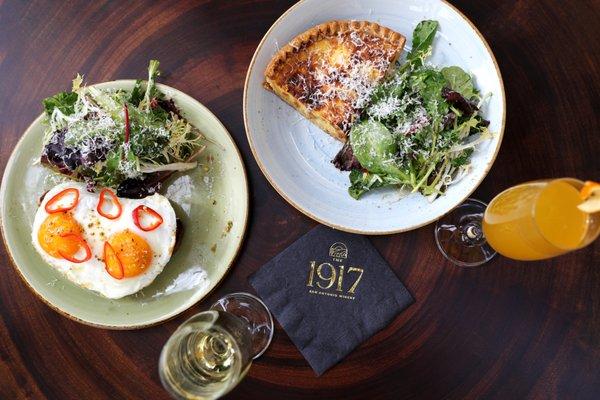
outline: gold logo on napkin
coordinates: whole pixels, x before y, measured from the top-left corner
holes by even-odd
[[[345,265],[334,265],[330,262],[323,262],[317,265],[317,261],[312,261],[308,264],[310,268],[306,287],[313,288],[308,290],[310,294],[314,294],[346,299],[350,300],[354,300],[356,290],[362,278],[364,270],[363,268],[352,266],[346,269]],[[329,255],[333,261],[341,263],[348,257],[348,248],[344,243],[336,242],[330,246]],[[352,276],[354,279],[348,288],[347,282]]]
[[[348,250],[347,246],[343,243],[339,242],[335,242],[337,243],[332,244],[329,250],[329,256],[335,259],[346,259],[348,256]]]

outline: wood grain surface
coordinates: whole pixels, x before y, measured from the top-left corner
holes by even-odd
[[[166,324],[138,331],[107,331],[80,325],[53,312],[31,293],[13,270],[3,248],[0,261],[0,399],[167,399],[157,375],[157,361],[162,345],[181,322],[227,292],[250,289],[246,277],[315,225],[278,196],[262,175],[248,148],[242,118],[242,91],[246,70],[257,44],[270,25],[294,2],[285,0],[241,1],[36,1],[0,0],[0,161],[2,169],[22,132],[41,111],[40,99],[65,89],[76,72],[85,73],[89,82],[145,76],[148,59],[159,58],[163,72],[162,82],[192,95],[211,109],[235,137],[248,169],[252,199],[250,227],[240,257],[222,285],[208,300]],[[409,233],[371,239],[415,297],[416,303],[337,366],[318,379],[279,325],[272,344],[228,399],[398,399],[475,398],[600,399],[600,241],[580,251],[548,261],[524,263],[498,257],[481,269],[459,269],[445,260],[435,247],[432,225]],[[539,178],[568,176],[600,180],[600,42],[598,38],[599,0],[565,2],[548,0],[492,1],[454,0],[454,4],[472,20],[488,40],[498,60],[505,81],[508,107],[505,140],[493,169],[474,195],[486,202],[503,189],[520,182]]]

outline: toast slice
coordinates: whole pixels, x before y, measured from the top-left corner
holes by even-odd
[[[382,80],[391,66],[397,61],[405,43],[405,38],[397,32],[372,22],[364,21],[331,21],[316,26],[294,38],[291,42],[277,52],[266,68],[264,87],[272,91],[316,125],[338,140],[345,142],[353,122],[368,103],[371,92]]]

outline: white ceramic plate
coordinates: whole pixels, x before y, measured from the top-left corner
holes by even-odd
[[[434,221],[458,205],[473,192],[491,168],[501,143],[505,119],[505,96],[501,75],[491,50],[481,35],[470,21],[450,4],[440,0],[302,0],[281,16],[268,31],[256,50],[248,71],[244,95],[244,117],[247,134],[253,153],[262,171],[274,188],[292,205],[313,219],[337,229],[364,234],[385,234],[411,230]],[[490,128],[495,137],[479,146],[472,157],[472,170],[466,178],[449,188],[446,194],[431,203],[418,193],[401,196],[398,190],[389,188],[368,193],[357,201],[348,195],[348,173],[337,170],[330,161],[341,148],[341,144],[313,125],[275,95],[262,87],[263,73],[269,61],[279,48],[299,34],[316,25],[331,20],[373,20],[408,37],[404,52],[410,50],[412,31],[421,20],[430,19],[439,21],[440,25],[434,44],[434,50],[430,63],[441,66],[458,65],[473,75],[476,85],[482,93],[491,93],[492,97],[482,111],[485,118],[491,121]]]

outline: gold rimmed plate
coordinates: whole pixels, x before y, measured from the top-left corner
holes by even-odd
[[[410,0],[399,2],[395,0],[301,0],[287,11],[273,24],[260,43],[250,64],[245,84],[243,112],[247,136],[254,156],[264,175],[281,196],[297,209],[313,219],[337,229],[361,234],[387,234],[406,231],[431,223],[457,206],[477,188],[492,166],[500,147],[504,130],[506,105],[502,78],[493,54],[485,40],[472,23],[454,7],[442,0]],[[448,189],[445,195],[431,203],[419,193],[405,194],[392,187],[371,192],[357,201],[348,195],[348,173],[337,170],[331,161],[342,145],[315,126],[276,96],[262,87],[266,65],[277,51],[297,35],[323,22],[334,20],[363,20],[375,22],[392,29],[408,37],[404,52],[410,50],[412,33],[416,25],[425,18],[439,21],[440,27],[435,40],[433,53],[429,60],[432,64],[442,66],[457,65],[472,74],[479,91],[492,95],[482,109],[483,116],[490,121],[490,129],[496,135],[479,145],[473,155],[470,173]]]
[[[134,329],[153,325],[178,315],[208,295],[218,284],[230,268],[242,244],[248,217],[248,190],[245,169],[237,147],[224,126],[207,108],[185,93],[164,85],[159,85],[160,89],[177,104],[184,116],[209,139],[206,149],[198,160],[200,165],[193,170],[175,174],[163,185],[161,192],[169,199],[184,227],[181,244],[161,273],[152,284],[136,294],[115,300],[110,300],[73,284],[43,261],[31,245],[31,228],[39,197],[47,190],[63,179],[37,163],[42,148],[43,116],[38,117],[27,130],[15,148],[5,168],[0,195],[1,226],[5,245],[16,270],[32,291],[53,309],[70,318],[89,325],[113,329]],[[101,88],[133,89],[134,80],[121,80],[94,85]]]

